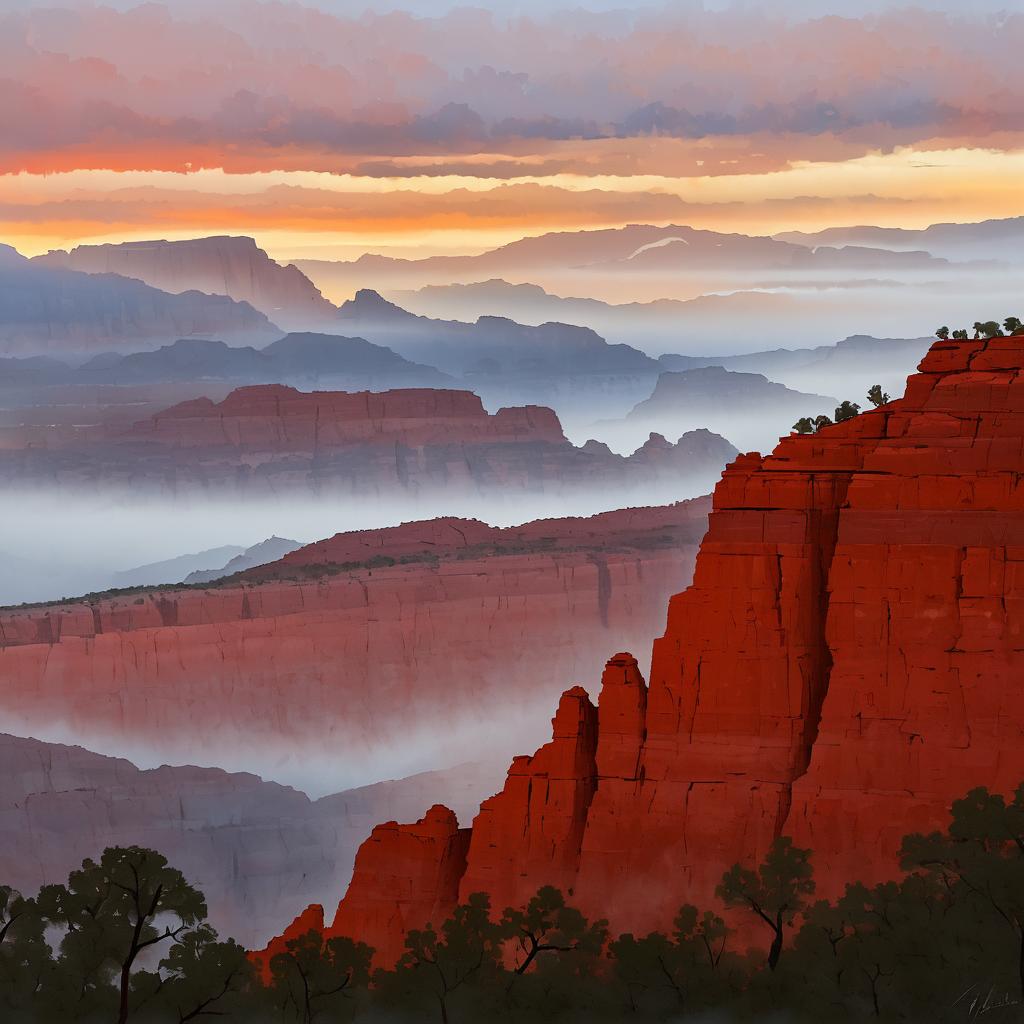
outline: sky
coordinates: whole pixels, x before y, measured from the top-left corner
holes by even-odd
[[[1024,45],[1024,7],[979,0],[899,4],[850,0],[647,4],[593,0],[584,6],[527,0],[458,7],[436,0],[371,5],[350,1],[187,0],[150,4],[0,1],[0,239],[28,254],[93,242],[222,234],[251,234],[276,257],[351,257],[366,251],[411,255],[477,251],[529,234],[637,223],[679,224],[756,234],[864,223],[913,227],[1024,214],[1024,77],[1018,73]]]

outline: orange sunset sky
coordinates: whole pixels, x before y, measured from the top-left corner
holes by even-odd
[[[677,223],[752,234],[860,223],[913,227],[1024,214],[1024,78],[1018,72],[1024,45],[1024,14],[973,5],[932,10],[847,4],[837,13],[791,9],[785,4],[711,10],[695,3],[592,12],[359,11],[335,4],[224,2],[110,7],[58,2],[52,7],[14,2],[0,17],[0,238],[28,255],[85,242],[227,233],[252,235],[278,258],[477,251],[527,234],[632,223]]]

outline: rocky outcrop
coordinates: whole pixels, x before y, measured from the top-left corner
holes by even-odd
[[[302,792],[248,775],[213,768],[169,767],[141,770],[125,759],[100,756],[82,748],[0,734],[0,882],[31,895],[42,885],[61,881],[87,857],[96,858],[106,846],[136,844],[159,850],[205,894],[215,928],[254,948],[264,943],[296,909],[314,899],[339,898],[350,878],[355,851],[375,822],[382,818],[418,816],[433,798],[447,800],[465,816],[501,778],[501,767],[491,760],[341,792],[313,801]]]
[[[503,793],[483,803],[475,822],[460,897],[478,887],[517,900],[549,881],[572,890],[574,902],[625,930],[667,926],[682,901],[711,906],[721,872],[734,862],[755,863],[780,832],[813,849],[819,894],[834,896],[849,879],[875,880],[895,873],[900,836],[944,824],[952,800],[974,785],[1008,792],[1024,778],[1024,716],[1018,684],[1024,671],[1024,337],[934,344],[901,400],[811,436],[789,436],[770,456],[744,455],[732,463],[715,492],[714,507],[691,587],[671,599],[666,634],[656,642],[648,688],[626,654],[609,661],[596,718],[582,690],[569,690],[555,720],[555,739],[532,759],[514,760]]]
[[[297,541],[279,537],[275,535],[236,554],[219,567],[210,569],[198,569],[189,573],[182,581],[187,584],[197,584],[208,583],[227,576],[232,576],[250,569],[262,566],[276,561],[301,547]]]
[[[498,530],[478,521],[450,519],[336,536],[214,585],[153,589],[0,612],[0,715],[10,730],[51,740],[70,735],[94,749],[118,751],[144,763],[208,763],[214,749],[218,764],[292,782],[312,793],[448,764],[455,746],[469,760],[472,748],[506,757],[544,734],[536,727],[566,678],[586,679],[601,666],[601,652],[615,636],[644,651],[663,628],[665,602],[690,576],[694,554],[706,527],[706,499],[661,508],[626,510],[586,519],[549,520]],[[545,671],[539,671],[535,652],[544,651]]]
[[[788,388],[758,373],[739,372],[718,366],[704,366],[660,375],[651,395],[635,405],[622,420],[598,422],[593,427],[594,434],[622,446],[631,447],[652,431],[673,436],[697,428],[704,428],[725,435],[742,450],[766,451],[774,447],[779,437],[789,433],[794,422],[803,416],[832,415],[839,400],[826,395],[805,393]]]
[[[11,257],[0,262],[0,355],[35,355],[149,348],[187,337],[215,337],[232,343],[266,344],[278,339],[282,333],[270,320],[251,306],[221,295],[210,295],[191,290],[173,295],[135,280],[110,274],[88,274],[58,267],[41,266],[34,261]]]
[[[227,296],[239,302],[245,302],[285,328],[304,329],[329,323],[336,314],[335,308],[296,266],[276,264],[250,237],[217,236],[177,241],[159,240],[96,245],[81,245],[69,251],[55,250],[34,260],[38,264],[94,274],[114,274],[136,279],[163,291],[176,294],[191,291]]]
[[[0,451],[0,479],[23,486],[55,485],[92,490],[122,487],[185,496],[342,495],[366,501],[389,497],[413,499],[444,494],[483,495],[593,493],[604,487],[642,488],[640,502],[656,504],[662,493],[703,493],[735,451],[722,437],[698,430],[669,445],[662,437],[627,459],[604,448],[577,448],[566,439],[555,412],[542,406],[509,407],[488,414],[478,396],[466,391],[411,389],[377,392],[301,392],[281,384],[238,388],[219,403],[206,398],[186,401],[127,428],[117,424],[77,432],[32,433],[30,441]]]
[[[323,906],[312,903],[278,936],[251,956],[266,978],[273,956],[285,950],[289,941],[313,930],[330,937],[359,935],[374,951],[374,964],[389,967],[402,954],[402,937],[410,931],[441,921],[457,900],[460,879],[465,870],[470,830],[459,828],[455,812],[444,806],[434,805],[414,824],[400,824],[394,821],[375,826],[369,838],[360,847],[352,875],[359,879],[339,905],[332,924],[326,928]]]

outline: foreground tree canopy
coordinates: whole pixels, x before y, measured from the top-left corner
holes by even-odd
[[[405,953],[393,970],[371,971],[372,949],[358,941],[309,933],[290,941],[261,978],[243,949],[208,926],[204,897],[157,852],[136,847],[109,849],[71,874],[66,884],[46,886],[32,899],[0,886],[0,1020],[17,1024],[138,1022],[168,1024],[218,1020],[240,1024],[325,1024],[341,1022],[615,1021],[720,1020],[1012,1022],[1024,1018],[1024,784],[1009,798],[977,788],[955,803],[947,831],[905,837],[895,881],[869,886],[852,880],[838,900],[815,899],[811,852],[780,836],[760,864],[734,865],[721,878],[718,908],[681,907],[670,933],[610,935],[605,921],[590,921],[556,888],[544,887],[524,906],[495,909],[484,894],[473,894],[449,919],[408,934]]]

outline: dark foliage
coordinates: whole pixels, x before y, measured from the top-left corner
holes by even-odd
[[[559,890],[546,886],[524,905],[495,913],[484,894],[471,895],[448,920],[408,933],[405,954],[393,969],[371,972],[372,950],[362,943],[312,932],[286,943],[262,978],[237,943],[221,940],[205,921],[204,897],[157,853],[139,848],[110,849],[71,875],[66,885],[46,886],[34,899],[0,886],[0,1020],[14,1024],[112,1024],[118,1020],[155,1024],[222,1021],[228,1024],[392,1024],[504,1022],[590,1022],[776,1019],[790,1021],[1017,1022],[1024,1012],[1024,784],[1010,799],[976,788],[954,804],[948,830],[904,838],[899,879],[871,886],[853,881],[836,900],[815,900],[810,853],[780,836],[757,865],[734,865],[724,874],[717,893],[727,916],[688,905],[681,908],[667,932],[610,937],[605,921],[589,921]]]

